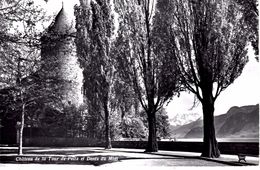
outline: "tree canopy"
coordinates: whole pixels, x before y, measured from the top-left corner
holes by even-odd
[[[239,6],[243,14],[243,19],[246,24],[248,28],[246,28],[251,30],[250,39],[250,41],[255,51],[255,55],[257,55],[256,59],[259,61],[258,57],[259,53],[258,44],[259,40],[258,29],[258,19],[259,15],[258,8],[258,1],[256,0],[234,0]]]
[[[219,152],[217,146],[217,142],[215,138],[214,121],[214,103],[221,92],[234,82],[237,77],[241,74],[244,67],[248,60],[247,55],[247,48],[249,33],[250,31],[247,29],[238,6],[234,3],[227,1],[211,1],[207,0],[199,1],[188,1],[176,0],[172,1],[166,0],[158,0],[158,12],[161,14],[160,19],[165,21],[164,28],[165,37],[170,37],[164,40],[172,50],[172,57],[176,58],[179,71],[181,77],[181,81],[185,88],[194,93],[202,104],[203,108],[204,134],[204,149],[202,155],[209,157],[219,157]]]
[[[91,2],[89,7],[85,2],[81,1],[80,7],[76,8],[76,18],[77,26],[76,24],[77,34],[76,43],[77,47],[77,51],[79,58],[80,63],[83,69],[84,81],[83,86],[84,94],[90,105],[95,105],[94,107],[101,108],[105,115],[106,133],[107,144],[106,148],[111,148],[110,135],[109,114],[110,110],[109,105],[112,98],[111,91],[112,84],[114,79],[113,76],[113,66],[110,54],[111,42],[111,38],[113,31],[113,14],[112,16],[109,0],[102,1],[98,0],[95,2]]]
[[[143,0],[139,1],[115,1],[115,9],[119,16],[119,23],[118,36],[115,43],[115,55],[117,63],[117,68],[122,72],[121,74],[128,83],[128,84],[132,86],[143,108],[146,112],[148,117],[149,131],[148,145],[146,151],[157,151],[158,149],[156,138],[156,112],[161,109],[166,102],[170,100],[173,95],[178,93],[180,89],[176,64],[173,58],[169,57],[170,50],[167,50],[166,46],[160,41],[162,33],[160,27],[161,22],[158,20],[153,20],[155,5],[155,1]]]

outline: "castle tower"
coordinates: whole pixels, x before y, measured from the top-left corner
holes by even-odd
[[[55,91],[59,90],[60,97],[63,103],[68,104],[73,104],[77,106],[83,103],[82,85],[83,81],[83,76],[82,71],[77,60],[76,49],[75,42],[74,41],[76,33],[75,25],[74,6],[69,0],[64,1],[61,9],[55,18],[53,22],[46,31],[45,35],[41,38],[42,45],[41,54],[43,65],[43,69],[45,74],[52,78],[56,85],[52,87]]]

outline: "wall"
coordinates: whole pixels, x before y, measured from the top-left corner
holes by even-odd
[[[70,146],[81,147],[79,146],[86,147],[103,147],[104,145],[103,141],[92,140],[84,138],[33,138],[31,139],[27,138],[24,142],[25,147],[26,146],[42,146],[55,147]],[[219,148],[221,153],[224,154],[238,154],[259,155],[259,143],[234,142],[219,142]],[[159,150],[181,151],[196,152],[201,152],[202,150],[203,143],[201,142],[186,142],[166,141],[160,141],[158,142]],[[145,149],[147,141],[112,141],[112,147],[115,148],[128,148]]]

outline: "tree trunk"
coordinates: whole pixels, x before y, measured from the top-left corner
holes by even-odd
[[[107,107],[107,102],[104,102],[104,106],[105,118],[105,141],[106,139],[105,149],[111,149],[112,147],[111,143],[110,130],[109,114],[108,105]]]
[[[203,111],[203,127],[204,133],[203,144],[203,148],[202,155],[200,156],[212,158],[217,158],[220,156],[220,152],[218,148],[218,144],[216,139],[214,121],[214,103],[212,99],[213,98],[209,98],[205,97],[202,103]]]
[[[25,104],[23,104],[22,107],[21,122],[21,124],[19,132],[19,148],[18,149],[19,153],[17,154],[22,155],[23,153],[23,134],[24,124],[25,110]]]
[[[145,152],[157,152],[158,150],[158,146],[156,132],[156,119],[155,112],[150,111],[148,114],[147,112],[148,116],[148,120],[149,134],[147,147]]]

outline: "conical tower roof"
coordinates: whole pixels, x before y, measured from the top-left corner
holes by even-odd
[[[62,7],[58,14],[56,16],[54,20],[50,26],[48,28],[47,33],[65,34],[71,34],[76,32],[75,27],[75,16],[71,14],[73,14],[74,13],[70,11],[71,9],[68,10],[63,4]]]

